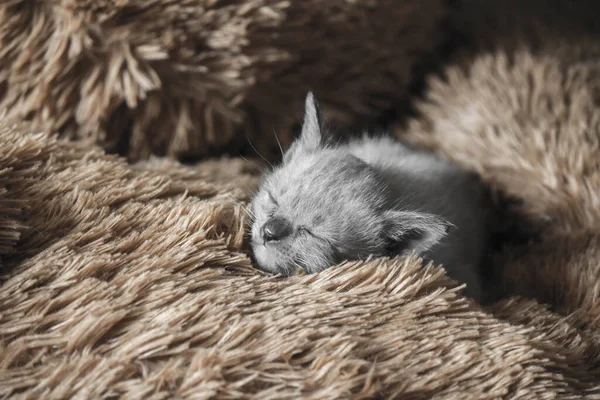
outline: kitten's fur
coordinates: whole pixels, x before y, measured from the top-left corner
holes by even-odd
[[[306,99],[305,119],[300,136],[285,154],[283,163],[267,175],[252,203],[252,210],[255,217],[252,229],[252,246],[256,260],[263,269],[276,273],[293,274],[299,267],[310,273],[320,271],[343,260],[362,259],[369,256],[400,255],[413,251],[444,266],[452,278],[467,284],[467,293],[477,299],[481,298],[480,277],[477,270],[483,254],[486,236],[482,189],[473,177],[451,164],[428,154],[410,149],[390,138],[361,138],[342,145],[331,146],[324,143],[322,136],[322,122],[313,96],[310,92]]]

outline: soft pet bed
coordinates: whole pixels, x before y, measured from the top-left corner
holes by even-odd
[[[600,43],[586,21],[590,13],[558,8],[562,18],[548,17],[529,31],[513,30],[511,17],[500,24],[497,9],[470,18],[464,11],[446,13],[442,1],[372,1],[246,2],[244,7],[224,1],[42,2],[9,1],[0,6],[0,92],[3,110],[0,134],[0,396],[4,398],[284,399],[393,398],[411,399],[600,398],[600,165],[600,110]],[[423,96],[416,102],[418,115],[397,126],[396,135],[477,171],[489,187],[509,198],[510,228],[528,233],[520,243],[508,240],[489,255],[490,285],[499,291],[496,302],[483,306],[466,299],[442,269],[411,257],[346,263],[314,275],[279,278],[255,270],[247,252],[244,206],[262,173],[255,163],[239,158],[206,158],[192,166],[149,155],[215,154],[245,137],[244,124],[252,124],[255,141],[272,147],[271,121],[285,141],[307,85],[324,80],[325,106],[337,120],[350,122],[388,111],[410,93],[407,70],[395,70],[400,60],[417,65],[417,53],[435,49],[436,25],[443,14],[454,21],[455,34],[469,42],[429,79]],[[308,16],[325,21],[352,46],[380,58],[376,67],[350,63],[341,50],[308,55],[297,31]],[[397,88],[359,74],[345,86],[324,78],[344,64],[377,74],[394,70]],[[405,23],[420,28],[394,47],[385,34],[398,35]],[[280,39],[301,52],[294,54],[269,49]],[[151,79],[145,89],[134,85],[133,70]],[[227,24],[233,17],[249,22],[241,33]],[[396,27],[364,17],[398,19]],[[111,55],[122,54],[120,70],[115,71]],[[120,150],[138,163],[104,152]],[[580,22],[561,25],[566,16]],[[360,24],[369,32],[361,42]],[[381,41],[368,42],[378,31]]]

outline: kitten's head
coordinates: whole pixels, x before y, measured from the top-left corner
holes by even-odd
[[[301,134],[284,155],[283,163],[266,176],[251,205],[254,217],[251,235],[254,255],[261,268],[269,271],[288,275],[300,268],[310,273],[322,270],[340,261],[364,258],[369,255],[382,256],[393,250],[398,254],[399,247],[422,252],[436,243],[445,235],[447,224],[436,216],[416,212],[391,210],[386,185],[374,169],[361,160],[340,148],[324,145],[322,138],[322,122],[318,107],[311,92],[306,99],[305,117]]]

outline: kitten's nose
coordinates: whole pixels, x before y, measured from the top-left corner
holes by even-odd
[[[281,217],[272,217],[265,223],[261,229],[261,233],[262,237],[265,242],[271,241],[275,241],[283,239],[291,234],[293,229],[292,225],[285,219]]]

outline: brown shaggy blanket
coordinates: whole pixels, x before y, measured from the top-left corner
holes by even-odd
[[[48,133],[51,126],[63,137],[100,138],[103,132],[127,137],[134,158],[166,145],[171,155],[180,130],[166,131],[153,143],[156,121],[172,127],[177,119],[159,118],[167,101],[181,112],[184,102],[165,87],[147,93],[159,107],[150,112],[144,102],[113,106],[124,98],[94,104],[81,78],[86,66],[104,76],[107,58],[89,58],[79,65],[62,65],[55,80],[27,80],[24,71],[44,69],[41,52],[67,57],[56,49],[36,45],[84,27],[90,35],[68,43],[80,50],[110,31],[119,46],[129,46],[148,32],[161,33],[161,15],[203,34],[204,45],[171,39],[186,58],[191,47],[201,55],[210,41],[226,39],[224,33],[210,39],[206,31],[230,22],[231,1],[183,1],[89,2],[79,1],[32,2],[13,0],[0,5],[0,93],[6,112],[0,125],[0,331],[0,396],[4,398],[285,399],[390,398],[413,399],[540,399],[600,399],[600,108],[600,39],[582,23],[591,14],[562,9],[551,30],[534,24],[527,33],[505,23],[489,24],[485,18],[498,18],[495,9],[471,24],[457,23],[459,34],[471,38],[440,77],[432,77],[418,107],[421,115],[397,127],[397,134],[479,173],[486,184],[510,199],[506,232],[527,231],[529,243],[508,242],[490,256],[490,290],[499,291],[499,299],[485,307],[466,299],[440,268],[410,257],[345,263],[315,275],[280,278],[254,270],[246,245],[244,205],[258,182],[261,168],[240,158],[213,158],[191,165],[154,157],[132,165],[87,140],[72,142]],[[189,77],[190,93],[199,88],[207,92],[194,107],[220,103],[228,113],[235,109],[218,79],[176,57],[137,66],[165,72],[180,85]],[[323,1],[322,15],[333,18],[335,7],[375,7],[392,2]],[[209,152],[204,131],[194,124],[211,120],[205,114],[195,122],[179,122],[202,143],[188,151]],[[244,19],[273,14],[273,7],[250,1]],[[237,93],[265,95],[258,80],[249,80]],[[354,84],[330,96],[374,90],[370,82]],[[577,14],[578,22],[553,35],[564,16]],[[425,2],[399,1],[415,14],[427,9]],[[6,24],[16,18],[36,22],[25,30]],[[120,122],[132,128],[132,136],[108,129]],[[272,112],[258,107],[251,113],[257,120]],[[230,50],[244,59],[247,42]],[[327,53],[329,67],[344,59]],[[398,49],[373,49],[365,42],[365,49],[391,54]],[[61,24],[74,15],[82,17],[75,25]],[[18,49],[7,49],[7,38],[21,44]],[[205,63],[222,61],[218,50]],[[99,107],[88,116],[80,107]],[[199,25],[184,23],[205,16]],[[345,99],[360,108],[361,99]]]
[[[247,0],[240,2],[221,0],[135,0],[57,0],[53,1],[3,0],[0,4],[0,109],[7,108],[11,117],[32,119],[37,127],[71,138],[91,138],[112,151],[117,150],[131,159],[145,158],[151,153],[165,155],[202,156],[246,144],[249,137],[262,153],[276,146],[272,131],[277,131],[284,146],[290,143],[286,127],[301,115],[301,105],[306,90],[319,87],[320,100],[328,109],[328,115],[339,122],[356,122],[397,106],[406,99],[413,66],[439,42],[439,21],[445,16],[444,0]]]

